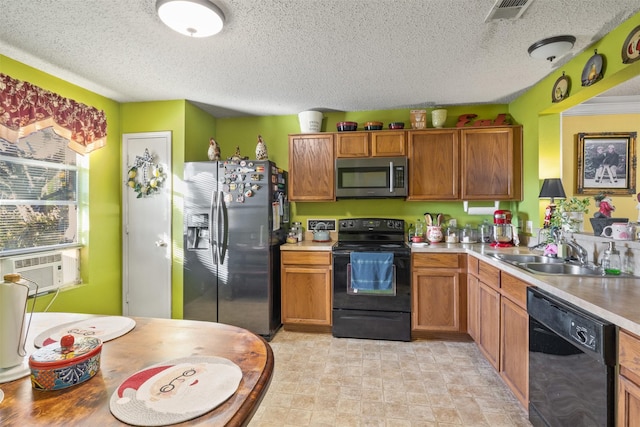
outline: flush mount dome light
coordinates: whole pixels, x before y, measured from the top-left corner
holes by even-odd
[[[208,37],[217,34],[222,30],[224,22],[224,13],[215,5],[207,0],[157,0],[156,5],[157,12],[159,17],[168,27],[181,34],[193,37]]]
[[[561,56],[568,52],[574,45],[576,38],[570,35],[562,35],[541,40],[531,45],[528,49],[528,53],[532,58],[541,59],[545,59],[552,61],[557,57]]]

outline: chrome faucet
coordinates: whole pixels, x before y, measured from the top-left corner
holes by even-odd
[[[570,241],[566,239],[562,238],[561,243],[567,246],[571,249],[571,255],[567,254],[566,259],[575,259],[582,265],[589,265],[588,257],[588,253],[586,249],[582,246],[577,243],[574,239]]]

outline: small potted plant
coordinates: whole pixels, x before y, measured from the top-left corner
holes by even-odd
[[[556,206],[551,219],[550,225],[557,227],[565,231],[576,232],[583,231],[584,215],[589,212],[590,202],[590,198],[588,197],[581,199],[574,196],[560,201]]]

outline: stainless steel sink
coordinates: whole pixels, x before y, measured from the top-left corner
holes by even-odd
[[[618,275],[612,275],[608,274],[603,276],[600,269],[594,265],[589,266],[581,265],[573,261],[569,261],[562,258],[545,256],[533,254],[509,254],[493,253],[491,256],[528,272],[538,274],[566,276],[589,276],[594,277],[598,276],[605,277],[634,277],[625,273]]]
[[[549,257],[540,255],[530,254],[493,254],[494,257],[500,260],[511,263],[541,263],[558,264],[562,264],[566,261],[564,259],[555,257]]]
[[[566,263],[541,263],[531,262],[529,263],[520,263],[518,266],[524,269],[535,273],[555,275],[589,276],[600,276],[602,275],[600,270],[596,268],[591,268],[579,265]]]

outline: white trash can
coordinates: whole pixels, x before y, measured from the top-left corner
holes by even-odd
[[[321,132],[321,128],[322,124],[323,116],[322,112],[314,111],[305,111],[298,114],[300,126],[301,133],[316,133]]]

